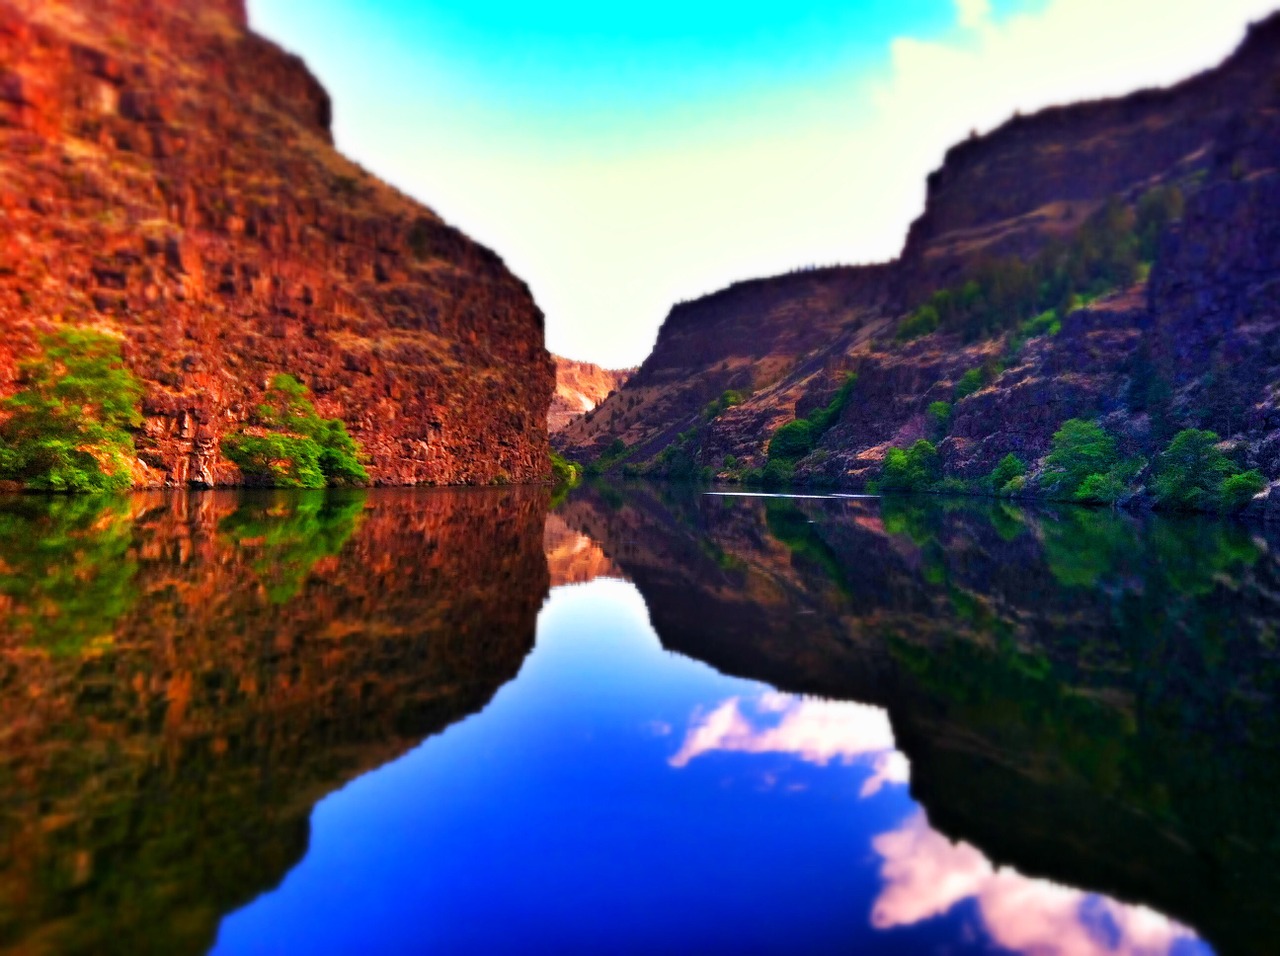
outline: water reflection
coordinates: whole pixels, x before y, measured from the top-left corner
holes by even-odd
[[[1280,934],[1276,909],[1280,722],[1280,543],[1268,533],[1222,522],[1145,520],[1085,510],[1031,511],[1000,503],[709,497],[671,487],[580,489],[548,516],[545,491],[140,495],[113,503],[25,498],[0,501],[0,947],[25,953],[364,951],[850,952],[1205,953],[1199,932],[1221,953],[1251,953]]]
[[[881,873],[885,884],[873,907],[872,922],[880,930],[890,930],[931,920],[966,901],[974,901],[982,927],[996,945],[1011,952],[1051,956],[1163,956],[1194,939],[1192,932],[1143,906],[1126,906],[1107,898],[1024,877],[1009,868],[995,868],[974,846],[954,842],[930,828],[923,812],[913,813],[901,826],[874,839],[873,848],[882,860]]]
[[[541,547],[547,495],[534,492],[140,495],[112,502],[28,497],[0,500],[0,836],[0,949],[31,953],[199,953],[209,948],[222,915],[279,881],[307,850],[311,807],[320,797],[479,708],[518,671],[532,644],[536,614],[549,583]]]
[[[799,698],[774,692],[762,695],[746,703],[736,696],[728,699],[706,714],[696,713],[679,751],[668,762],[677,769],[708,753],[784,753],[821,767],[838,758],[847,765],[862,759],[875,771],[862,787],[861,796],[874,796],[886,783],[907,783],[910,768],[904,756],[894,749],[894,738],[886,711],[862,704]]]
[[[1005,503],[919,499],[840,501],[716,498],[665,488],[638,487],[606,496],[586,488],[558,511],[567,524],[591,536],[644,595],[663,646],[789,692],[878,705],[888,710],[898,745],[911,759],[911,789],[935,829],[1023,872],[1152,906],[1205,933],[1221,952],[1255,953],[1258,940],[1280,937],[1275,856],[1280,839],[1273,794],[1280,792],[1280,650],[1273,623],[1280,618],[1280,543],[1269,531],[1216,521],[1143,519],[1078,509],[1028,511]]]

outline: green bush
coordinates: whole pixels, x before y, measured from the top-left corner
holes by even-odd
[[[908,449],[890,448],[884,458],[880,480],[876,484],[876,489],[882,491],[898,491],[919,492],[932,490],[941,478],[941,463],[935,445],[921,438]]]
[[[930,404],[926,410],[929,431],[935,441],[940,440],[948,433],[950,427],[953,409],[950,403],[943,401],[937,401]]]
[[[806,456],[815,446],[815,430],[812,423],[804,418],[785,424],[776,431],[768,446],[768,456],[770,460],[781,459],[796,461]]]
[[[251,482],[286,488],[320,488],[330,485],[355,485],[368,483],[368,475],[360,460],[361,451],[341,420],[320,418],[311,402],[308,388],[290,375],[282,374],[273,378],[262,405],[257,410],[257,423],[267,431],[266,435],[239,431],[223,438],[222,451]]]
[[[1157,460],[1152,485],[1157,507],[1173,510],[1216,510],[1233,511],[1243,507],[1268,485],[1265,477],[1255,470],[1244,472],[1217,447],[1218,435],[1210,430],[1186,429],[1177,433]]]
[[[764,480],[783,484],[783,475],[789,483],[796,463],[814,450],[821,438],[838,420],[849,401],[856,382],[856,376],[851,374],[846,376],[841,387],[827,405],[813,410],[806,417],[794,420],[780,427],[774,434],[768,445],[767,456],[771,466],[775,461],[779,463],[771,472],[767,466],[764,472]]]
[[[1268,480],[1258,470],[1251,470],[1228,476],[1224,481],[1219,492],[1219,507],[1225,511],[1237,511],[1248,505],[1254,497],[1268,487]]]
[[[956,384],[954,390],[954,401],[959,402],[982,389],[986,383],[986,376],[982,368],[975,368],[967,371]]]
[[[906,318],[899,324],[896,334],[897,341],[906,341],[926,335],[934,331],[939,327],[940,321],[938,312],[932,305],[925,305],[918,309]]]
[[[21,482],[28,489],[61,492],[106,492],[123,490],[132,484],[131,463],[137,454],[130,430],[142,424],[137,405],[143,392],[139,381],[125,368],[118,340],[90,329],[65,329],[41,338],[42,354],[20,365],[20,390],[1,405],[8,416],[0,430],[0,477]]]
[[[784,459],[770,459],[760,475],[760,482],[768,487],[783,487],[789,485],[794,479],[794,462]]]
[[[1091,476],[1107,474],[1122,464],[1115,438],[1095,423],[1080,419],[1072,419],[1065,422],[1053,436],[1051,451],[1045,462],[1046,468],[1042,484],[1050,494],[1064,498],[1073,499]]]
[[[1129,486],[1118,471],[1113,470],[1103,474],[1093,474],[1086,477],[1074,494],[1075,499],[1083,503],[1113,505],[1128,492]]]
[[[743,392],[735,390],[726,390],[718,399],[711,401],[704,409],[701,417],[705,420],[713,420],[728,409],[742,404],[745,399]]]
[[[574,486],[580,483],[582,476],[582,470],[576,463],[568,460],[552,449],[550,456],[553,483],[558,486]]]
[[[1025,476],[1026,468],[1025,462],[1015,454],[1009,453],[997,464],[986,480],[987,487],[994,493],[1012,493],[1021,490],[1021,486],[1015,490],[1009,487],[1014,480]]]

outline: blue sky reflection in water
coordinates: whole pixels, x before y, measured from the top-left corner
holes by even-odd
[[[796,952],[1154,954],[1209,953],[1189,932],[1152,911],[993,868],[977,850],[936,834],[908,793],[906,760],[894,750],[888,717],[876,707],[788,696],[661,649],[639,593],[628,583],[597,578],[592,584],[554,589],[540,617],[536,650],[486,709],[320,802],[312,813],[310,850],[280,886],[224,920],[215,953],[552,952]]]

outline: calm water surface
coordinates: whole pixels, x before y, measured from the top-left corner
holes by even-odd
[[[1148,521],[1088,510],[1034,511],[989,502],[739,497],[644,486],[585,488],[556,503],[539,490],[136,496],[111,503],[23,498],[0,502],[0,952],[95,953],[831,953],[1220,954],[1268,952],[1280,934],[1279,707],[1280,543],[1257,529],[1211,521]]]

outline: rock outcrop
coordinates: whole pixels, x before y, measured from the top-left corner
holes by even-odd
[[[556,375],[556,387],[547,416],[548,432],[554,436],[578,418],[591,411],[611,394],[623,386],[634,372],[634,368],[614,370],[606,369],[591,363],[577,361],[553,355]]]
[[[795,470],[797,480],[857,487],[877,475],[885,450],[926,436],[936,441],[948,475],[974,479],[1012,451],[1034,465],[1065,418],[1099,419],[1120,436],[1128,452],[1150,455],[1173,428],[1208,427],[1232,442],[1243,465],[1280,475],[1280,238],[1274,213],[1280,198],[1280,17],[1279,13],[1252,27],[1240,49],[1221,66],[1168,89],[1046,110],[954,147],[929,181],[926,210],[912,227],[901,258],[883,266],[831,269],[746,283],[671,310],[652,353],[625,387],[557,440],[569,455],[589,462],[618,438],[629,447],[626,457],[609,460],[642,467],[678,441],[698,467],[726,477],[764,465],[769,439],[779,426],[829,402],[849,372],[858,377],[840,416]],[[1164,227],[1150,276],[1063,315],[1059,334],[1038,334],[1013,348],[1014,331],[967,338],[944,330],[902,343],[895,335],[901,321],[940,288],[954,288],[1000,256],[1024,259],[1080,234],[1082,225],[1111,199],[1133,209],[1155,187],[1176,187],[1185,198],[1185,214]],[[930,433],[926,409],[937,400],[954,404],[946,436]],[[957,398],[955,386],[966,371],[986,368],[982,388]],[[1167,398],[1160,429],[1142,394],[1158,387]],[[742,391],[740,404],[711,405],[727,388]]]
[[[89,0],[52,4],[32,0],[0,0],[0,342],[0,396],[15,388],[16,363],[57,323],[91,325],[122,336],[127,364],[146,383],[138,481],[144,485],[236,484],[239,472],[219,454],[220,438],[251,414],[273,374],[290,372],[311,387],[322,415],[341,418],[369,455],[371,478],[380,484],[471,483],[541,479],[549,474],[545,420],[554,374],[543,344],[543,319],[526,286],[492,253],[342,157],[331,145],[329,97],[302,62],[249,30],[243,0],[155,2]]]

